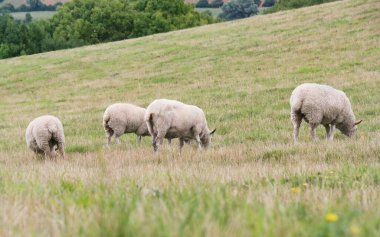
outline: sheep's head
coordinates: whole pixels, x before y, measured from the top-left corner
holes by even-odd
[[[207,132],[203,134],[203,136],[201,138],[201,142],[203,146],[203,147],[207,148],[211,143],[211,141],[212,137],[216,130],[217,129],[215,129],[211,131],[210,132],[207,128]]]
[[[345,126],[341,126],[339,127],[337,126],[338,130],[339,128],[343,134],[349,137],[351,137],[355,135],[357,130],[357,125],[361,123],[362,121],[363,120],[359,120],[355,122],[353,123],[355,124],[349,124]]]

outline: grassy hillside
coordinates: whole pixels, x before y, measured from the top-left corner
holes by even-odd
[[[380,122],[380,33],[379,2],[375,0],[351,0],[279,13],[119,42],[29,56],[0,61],[0,236],[236,236],[380,236]],[[145,106],[156,98],[171,98],[202,107],[206,113],[210,128],[217,128],[213,148],[203,152],[197,152],[194,146],[186,146],[181,155],[176,146],[164,148],[160,154],[153,154],[149,138],[144,138],[141,146],[137,146],[133,135],[124,136],[122,145],[104,149],[105,136],[101,126],[102,114],[107,105],[121,100]],[[321,140],[315,143],[310,142],[306,124],[302,125],[299,145],[293,145],[288,99],[293,88],[303,82],[325,83],[345,91],[350,98],[357,118],[364,119],[355,138],[347,139],[337,131],[335,141],[327,144],[323,139],[324,129],[317,130]],[[62,119],[65,128],[67,160],[36,160],[26,147],[23,134],[29,121],[41,114],[53,114]]]

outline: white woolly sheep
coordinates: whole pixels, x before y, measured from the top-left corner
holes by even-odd
[[[294,89],[290,98],[291,114],[291,119],[294,126],[294,142],[298,143],[299,128],[303,118],[310,125],[310,133],[312,140],[316,140],[316,134],[315,130],[318,125],[321,124],[326,128],[326,140],[333,140],[335,127],[339,129],[343,134],[349,137],[353,136],[357,129],[357,125],[363,120],[355,121],[355,117],[351,107],[351,104],[344,92],[335,89],[329,86],[311,83],[306,83],[300,85]]]
[[[57,117],[49,115],[45,115],[36,118],[30,122],[26,130],[25,134],[27,146],[33,151],[37,154],[43,154],[47,157],[52,158],[57,155],[56,151],[57,149],[63,158],[65,156],[64,149],[65,140],[63,126],[61,122]]]
[[[180,138],[180,149],[182,149],[184,143],[194,139],[197,141],[199,150],[206,147],[211,143],[211,137],[215,130],[211,131],[208,128],[206,119],[203,110],[193,105],[188,105],[175,100],[159,99],[152,102],[147,108],[144,119],[147,125],[149,131],[152,137],[154,151],[157,151],[162,144],[164,138],[171,139],[176,138]]]
[[[107,139],[107,144],[109,145],[111,141],[112,136],[115,136],[115,140],[118,145],[120,142],[119,137],[125,133],[135,133],[137,136],[137,141],[140,145],[142,135],[143,136],[148,136],[150,135],[146,124],[144,120],[145,109],[138,106],[126,103],[116,103],[107,107],[104,113],[103,118],[103,126],[106,133]]]

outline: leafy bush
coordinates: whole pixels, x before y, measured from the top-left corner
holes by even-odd
[[[338,1],[336,0],[278,0],[274,5],[274,6],[264,11],[264,13],[271,13],[283,10],[298,8],[309,6],[316,5],[329,2]]]
[[[276,0],[262,0],[264,1],[263,6],[264,7],[271,7],[278,1]],[[256,5],[260,6],[261,2],[261,0],[255,0]]]
[[[258,11],[258,8],[254,1],[255,0],[233,0],[228,3],[223,5],[222,8],[222,13],[218,16],[221,18],[228,20],[232,20],[244,18],[249,17],[255,15],[257,15]]]
[[[218,8],[222,6],[223,6],[224,2],[223,0],[215,0],[211,2],[210,7],[213,8]]]
[[[195,6],[198,8],[209,8],[210,6],[209,2],[207,1],[209,0],[199,0],[196,4]]]
[[[5,13],[14,12],[15,10],[14,6],[10,3],[8,3],[4,4],[1,8],[0,6],[0,13]]]

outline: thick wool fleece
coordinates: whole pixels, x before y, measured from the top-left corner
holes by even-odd
[[[126,103],[116,103],[108,106],[104,113],[103,118],[103,126],[105,130],[108,140],[108,144],[113,135],[117,138],[126,133],[135,133],[141,140],[141,136],[148,136],[150,135],[146,124],[144,120],[145,109],[138,106]]]
[[[195,139],[198,143],[199,148],[206,147],[210,144],[211,140],[210,131],[208,128],[206,118],[203,110],[193,105],[188,105],[175,100],[159,99],[152,102],[147,108],[145,115],[145,122],[147,123],[148,129],[153,138],[153,144],[156,151],[162,143],[162,139],[166,138],[170,139],[175,138],[180,138],[180,147],[182,147],[184,142],[193,139]]]
[[[294,89],[290,98],[291,114],[291,118],[295,127],[300,124],[303,118],[312,128],[318,126],[319,124],[336,126],[345,135],[350,136],[356,131],[355,121],[355,117],[351,107],[351,104],[345,93],[329,86],[311,83],[306,83],[300,85]]]
[[[25,134],[27,146],[37,154],[43,154],[47,157],[52,157],[56,156],[55,148],[58,149],[62,156],[64,156],[64,148],[65,140],[63,126],[61,122],[57,117],[49,115],[38,117],[29,123]]]

